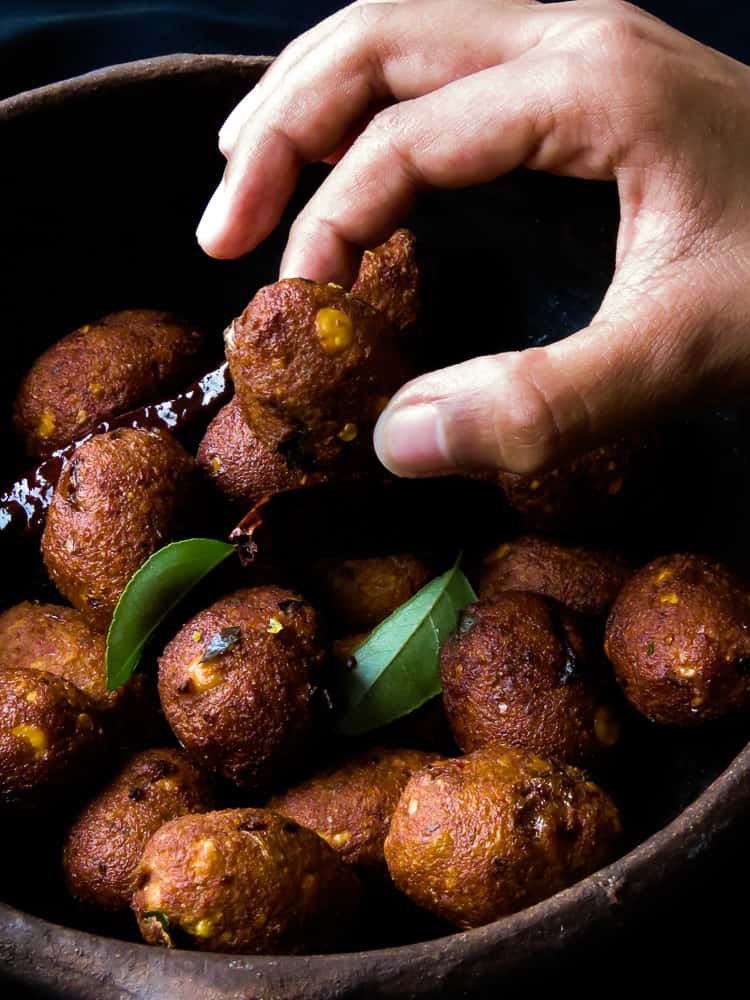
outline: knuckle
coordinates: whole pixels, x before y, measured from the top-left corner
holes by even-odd
[[[554,408],[535,376],[545,357],[544,348],[535,348],[520,353],[501,355],[495,359],[498,369],[499,383],[492,417],[497,448],[503,467],[521,474],[530,474],[549,464],[560,451],[561,430],[557,422]]]
[[[400,133],[401,129],[402,113],[399,105],[394,105],[381,110],[374,115],[368,127],[372,137],[378,141],[392,143]]]
[[[345,33],[350,42],[368,45],[373,43],[382,35],[384,24],[391,14],[391,4],[374,2],[356,5],[349,8],[344,17],[340,31]]]
[[[601,62],[608,66],[617,65],[638,68],[639,74],[643,74],[643,64],[641,60],[644,38],[643,28],[638,18],[634,16],[625,4],[615,3],[610,10],[592,19],[588,31],[588,43]]]

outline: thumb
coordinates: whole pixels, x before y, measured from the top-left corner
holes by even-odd
[[[375,449],[382,463],[395,474],[410,477],[442,475],[480,468],[500,468],[522,474],[532,473],[573,454],[581,453],[633,426],[675,409],[712,379],[711,337],[696,319],[696,310],[685,309],[685,290],[664,285],[654,294],[624,295],[612,288],[591,326],[549,347],[477,358],[415,379],[398,392],[381,415],[375,430]],[[675,295],[682,308],[675,309]]]

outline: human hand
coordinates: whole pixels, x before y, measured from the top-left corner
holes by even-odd
[[[388,3],[358,3],[337,13],[290,45],[226,121],[219,138],[228,166],[197,232],[202,247],[216,257],[235,257],[255,247],[276,226],[303,163],[325,159],[337,164],[292,226],[280,274],[349,283],[361,251],[387,238],[424,187],[454,188],[490,180],[519,166],[617,183],[621,209],[614,280],[589,327],[551,346],[479,358],[413,380],[394,396],[376,426],[375,446],[384,464],[400,475],[433,475],[474,467],[497,467],[529,473],[627,429],[694,404],[728,399],[750,388],[750,193],[745,156],[750,145],[750,69],[701,45],[621,0],[576,0],[546,5],[527,0],[408,0]]]

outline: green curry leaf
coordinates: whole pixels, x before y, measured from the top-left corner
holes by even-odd
[[[337,723],[339,731],[349,736],[378,728],[414,710],[440,692],[439,655],[442,642],[456,628],[461,608],[478,598],[457,563],[452,569],[433,580],[377,627],[355,651],[356,668],[346,674],[343,683],[343,712]]]
[[[107,689],[114,690],[129,679],[137,666],[146,643],[159,624],[190,590],[212,570],[235,551],[235,546],[218,540],[205,538],[193,538],[172,543],[155,552],[136,572],[130,580],[119,600],[107,635],[106,654]]]

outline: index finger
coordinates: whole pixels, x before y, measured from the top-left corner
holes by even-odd
[[[474,6],[488,17],[487,30],[478,32],[473,18],[462,16],[446,45],[445,24],[434,16],[436,3],[366,4],[350,9],[339,30],[329,33],[292,67],[281,84],[264,99],[243,127],[229,159],[224,176],[199,225],[198,238],[205,251],[216,257],[237,257],[255,247],[276,225],[293,190],[302,164],[327,159],[344,145],[373,107],[387,100],[405,100],[434,90],[466,73],[467,51],[471,51],[470,67],[489,66],[515,57],[539,39],[542,21],[525,15],[545,9],[524,0],[502,0],[500,5],[475,2]],[[445,4],[442,10],[455,12],[455,4]]]

